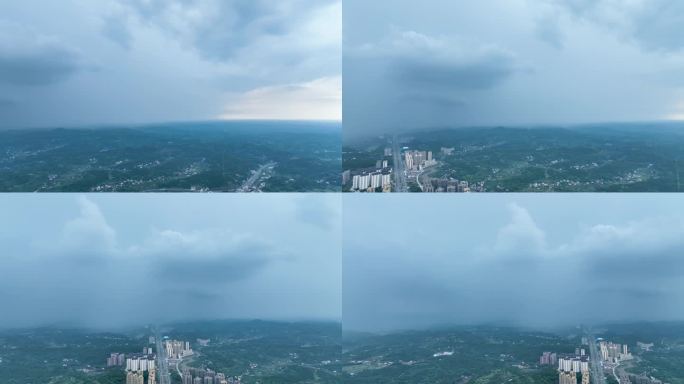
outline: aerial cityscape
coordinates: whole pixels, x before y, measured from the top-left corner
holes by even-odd
[[[346,382],[361,383],[385,382],[390,383],[408,382],[415,383],[489,383],[588,384],[601,383],[644,384],[683,383],[682,370],[678,363],[684,350],[684,341],[680,333],[684,323],[644,323],[605,325],[598,327],[604,332],[625,342],[618,343],[605,339],[592,328],[578,327],[550,331],[498,326],[446,327],[379,334],[345,334],[344,372]]]
[[[304,1],[286,0],[275,5],[269,1],[177,0],[160,1],[110,0],[85,6],[78,0],[67,0],[51,6],[39,0],[11,0],[0,3],[0,192],[340,192],[341,92],[341,0]]]
[[[5,277],[0,282],[0,292],[17,292],[21,295],[0,295],[0,306],[7,309],[0,318],[0,382],[12,384],[48,383],[55,384],[176,384],[339,383],[341,360],[340,258],[339,195],[318,193],[305,200],[294,194],[240,194],[203,195],[189,194],[91,194],[85,195],[53,194],[11,194],[0,200],[0,245],[5,251],[0,267]]]
[[[677,123],[643,123],[639,124],[610,124],[569,127],[503,128],[468,128],[428,131],[418,131],[408,134],[358,139],[343,146],[343,191],[381,192],[681,192],[681,151],[684,146],[684,125]]]
[[[495,0],[463,3],[444,0],[431,0],[428,5],[407,0],[369,2],[354,0],[345,2],[343,50],[344,74],[342,192],[681,192],[681,154],[684,147],[684,111],[680,74],[673,63],[684,59],[684,45],[669,38],[679,33],[675,26],[684,14],[684,8],[667,0],[620,2],[606,0],[588,1],[551,1]],[[655,24],[662,29],[648,33]]]
[[[98,331],[65,327],[50,327],[1,331],[0,370],[5,384],[46,382],[50,383],[147,384],[231,384],[285,382],[308,383],[338,383],[340,361],[341,324],[329,322],[285,322],[246,320],[232,320],[175,324],[115,331]],[[203,334],[206,338],[177,340],[165,333],[175,334]]]
[[[680,283],[684,262],[679,251],[684,230],[683,198],[677,194],[624,194],[618,200],[609,195],[521,194],[471,194],[455,200],[446,195],[394,194],[372,200],[360,194],[345,194],[344,198],[343,297],[343,371],[345,380],[355,383],[420,383],[645,384],[684,383],[680,360],[684,351],[684,311],[666,303],[682,303],[684,294]],[[356,219],[370,212],[382,212],[383,219],[361,222]],[[378,233],[392,233],[379,238]]]
[[[338,177],[341,160],[339,143],[341,135],[340,124],[327,122],[274,122],[244,121],[165,124],[135,127],[104,127],[85,129],[0,130],[0,191],[19,192],[300,192],[340,191]]]
[[[0,384],[684,384],[684,0],[99,0],[1,0],[0,5]]]

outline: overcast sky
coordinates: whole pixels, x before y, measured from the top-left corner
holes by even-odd
[[[53,194],[37,195],[12,194],[0,198],[0,274],[0,308],[4,308],[0,321],[0,328],[59,323],[75,324],[96,327],[113,327],[190,319],[245,318],[276,319],[340,319],[341,267],[340,196],[331,194],[267,194],[162,195],[132,194],[90,195]]]
[[[7,0],[0,2],[0,127],[53,126],[93,124],[134,123],[218,119],[341,119],[341,4],[339,0],[287,0],[274,2],[266,0],[67,0],[61,1]]]
[[[549,327],[618,321],[659,320],[684,320],[684,196],[654,194],[604,195],[590,194],[499,194],[451,196],[399,194],[375,197],[350,194],[343,197],[344,214],[343,289],[343,327],[348,330],[379,331],[426,327],[434,325],[494,323],[538,327]]]
[[[560,124],[684,119],[684,2],[677,0],[497,0],[471,1],[437,0],[418,1],[406,0],[379,1],[345,0],[343,25],[344,101],[345,136],[357,136],[365,133],[394,132],[402,129],[492,125]]]

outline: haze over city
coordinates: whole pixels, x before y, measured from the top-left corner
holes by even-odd
[[[175,0],[170,1],[115,0],[93,2],[77,0],[47,2],[33,1],[3,1],[0,5],[0,128],[45,127],[147,123],[224,119],[341,120],[341,2],[337,0],[312,1],[308,0],[266,1]]]
[[[609,122],[684,120],[684,94],[682,65],[684,61],[684,37],[681,26],[684,21],[684,4],[674,0],[633,1],[497,0],[471,2],[442,0],[430,1],[429,5],[408,1],[374,1],[349,0],[344,3],[344,102],[345,138],[426,128],[504,125],[556,125]]]
[[[345,330],[386,331],[446,325],[493,324],[545,328],[614,322],[682,320],[684,260],[681,256],[684,221],[682,198],[675,195],[578,195],[548,194],[464,195],[457,200],[448,195],[397,195],[376,197],[355,194],[344,196],[343,323]],[[377,214],[383,220],[357,220],[371,213]]]
[[[51,325],[83,326],[89,328],[115,328],[159,322],[223,319],[338,320],[340,316],[340,258],[341,238],[339,220],[341,214],[340,198],[331,194],[302,197],[290,194],[268,195],[112,195],[36,195],[16,194],[0,199],[0,244],[4,252],[0,262],[3,278],[0,282],[0,305],[7,309],[0,320],[0,328]]]

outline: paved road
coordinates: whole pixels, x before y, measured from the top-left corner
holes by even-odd
[[[394,186],[395,192],[406,192],[407,190],[406,174],[405,172],[403,160],[401,154],[401,150],[397,136],[394,136],[392,142],[393,171],[394,175]]]
[[[269,167],[273,167],[277,164],[274,162],[270,162],[265,164],[259,166],[259,167],[242,185],[238,190],[238,192],[248,192],[253,191],[254,185],[259,179],[263,172],[267,170]]]
[[[180,359],[176,361],[176,367],[175,367],[178,374],[178,375],[182,377],[182,373],[180,369],[180,364],[182,360],[183,359]]]
[[[619,363],[614,366],[613,367],[612,372],[615,379],[618,383],[619,384],[621,383],[620,379],[617,374],[616,369],[619,365]]]
[[[587,336],[589,340],[590,364],[590,370],[591,382],[594,384],[605,384],[605,379],[601,363],[601,357],[596,341],[595,336],[588,332],[587,331]]]
[[[163,343],[161,335],[158,329],[155,329],[155,336],[157,357],[158,361],[157,362],[157,375],[159,384],[171,384],[171,379],[169,371],[168,362],[166,356],[166,352]]]

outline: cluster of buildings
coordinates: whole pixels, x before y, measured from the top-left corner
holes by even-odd
[[[167,358],[171,360],[179,360],[184,358],[193,354],[193,351],[188,341],[170,340],[164,340],[164,346],[166,353]]]
[[[354,175],[352,179],[352,190],[357,191],[369,191],[374,192],[377,188],[381,188],[385,191],[389,192],[391,189],[391,172],[379,171],[361,175]]]
[[[467,181],[444,177],[438,178],[432,178],[425,176],[422,183],[419,180],[419,186],[423,192],[485,192],[484,181],[476,183],[470,183]],[[404,151],[404,160],[407,171],[410,177],[414,176],[418,178],[423,170],[428,167],[436,165],[438,161],[433,158],[432,151],[410,150]],[[443,147],[440,150],[441,155],[448,156],[454,154],[455,148],[447,148]]]
[[[138,372],[142,372],[156,369],[155,368],[155,360],[156,356],[152,352],[152,348],[145,348],[143,353],[137,354],[129,354],[126,359],[126,371]]]
[[[126,369],[126,384],[156,384],[156,356],[153,351],[152,347],[144,347],[142,353],[130,354],[126,356],[125,371]]]
[[[467,181],[448,178],[427,178],[425,183],[422,186],[423,192],[485,192],[484,182],[480,182],[473,184],[471,184]]]
[[[107,358],[106,362],[106,366],[109,367],[119,366],[123,366],[125,362],[125,354],[121,353],[111,353],[109,357]]]
[[[208,369],[203,370],[201,369],[193,369],[187,368],[183,371],[182,378],[182,384],[241,384],[241,380],[240,377],[227,377],[222,373],[218,373]]]
[[[581,376],[581,384],[590,384],[590,379],[589,360],[587,355],[580,356],[567,356],[558,358],[559,384],[578,384]]]
[[[358,174],[352,175],[350,170],[345,170],[342,174],[342,184],[347,185],[351,180],[351,191],[359,191],[374,192],[381,188],[383,192],[391,192],[392,174],[392,170],[388,159],[376,160],[375,169],[371,168],[365,170]],[[391,148],[385,148],[385,156],[391,156]]]
[[[156,384],[156,356],[152,347],[144,347],[142,353],[122,354],[124,353],[111,353],[107,360],[107,367],[124,367],[126,375],[126,384]]]
[[[600,340],[599,343],[601,358],[603,361],[611,363],[617,363],[622,360],[628,360],[632,358],[632,356],[628,349],[627,344],[618,344],[610,342],[604,340]]]
[[[455,148],[453,147],[448,147],[450,148],[445,147],[441,147],[440,149],[440,153],[445,156],[449,156],[454,154]]]
[[[156,373],[155,369],[152,369],[147,372],[147,382],[145,379],[145,373],[141,371],[133,372],[135,371],[126,371],[126,384],[156,384]]]
[[[436,160],[433,159],[432,151],[406,150],[404,153],[404,160],[406,167],[407,171],[419,171],[423,169],[437,164]]]
[[[561,355],[551,352],[543,352],[539,361],[540,365],[554,366],[557,367],[559,377],[558,384],[590,384],[590,379],[589,358],[584,348],[576,348],[575,354]]]
[[[543,353],[540,358],[539,363],[541,365],[545,365],[556,366],[558,360],[557,357],[556,353],[548,352],[543,352]]]

